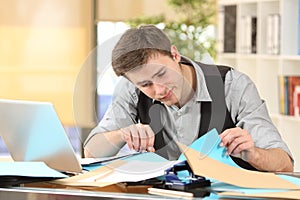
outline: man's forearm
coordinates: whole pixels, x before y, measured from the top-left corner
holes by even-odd
[[[248,162],[257,169],[262,171],[279,172],[289,172],[293,171],[293,164],[291,159],[287,153],[281,149],[279,148],[269,149],[265,149],[257,148],[256,146],[254,155],[248,158]]]
[[[121,136],[120,132],[117,130],[118,131],[114,131],[103,133],[99,133],[94,135],[87,143],[84,148],[84,153],[85,157],[101,157],[114,156],[120,149],[125,143]]]

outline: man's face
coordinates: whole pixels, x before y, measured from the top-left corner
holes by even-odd
[[[149,97],[164,103],[166,105],[170,106],[175,105],[180,106],[180,101],[182,97],[183,92],[184,78],[182,74],[181,68],[179,64],[180,56],[178,59],[175,55],[173,60],[170,56],[162,55],[157,55],[150,59],[149,59],[147,63],[141,67],[135,70],[126,73],[126,75],[130,81],[131,81],[144,93]]]

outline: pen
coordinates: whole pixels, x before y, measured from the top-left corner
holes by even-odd
[[[107,171],[98,175],[94,176],[93,179],[94,177],[94,182],[96,182],[101,179],[108,175],[112,174],[113,170],[108,170],[110,171]]]
[[[194,194],[193,193],[181,191],[171,190],[156,188],[148,188],[148,193],[151,194],[167,196],[172,197],[186,198],[190,199],[194,197]]]

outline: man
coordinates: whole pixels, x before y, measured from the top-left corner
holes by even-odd
[[[169,159],[177,159],[180,152],[176,144],[178,142],[189,145],[195,140],[203,135],[206,130],[216,127],[220,133],[221,142],[219,146],[225,146],[227,153],[241,166],[248,169],[264,171],[293,171],[293,163],[292,156],[287,146],[282,140],[277,130],[271,121],[265,103],[261,100],[254,84],[247,76],[231,68],[220,66],[211,66],[191,60],[180,55],[176,47],[171,44],[167,36],[159,29],[152,25],[146,25],[139,28],[130,29],[124,33],[114,48],[112,55],[112,65],[116,75],[125,77],[120,82],[120,87],[113,101],[102,120],[89,136],[84,145],[86,157],[102,157],[115,155],[126,144],[128,148],[137,151],[146,151],[155,152]]]

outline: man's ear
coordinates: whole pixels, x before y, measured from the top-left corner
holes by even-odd
[[[171,48],[171,53],[173,57],[174,61],[178,62],[179,63],[181,59],[181,57],[178,50],[177,50],[176,46],[172,45]]]

